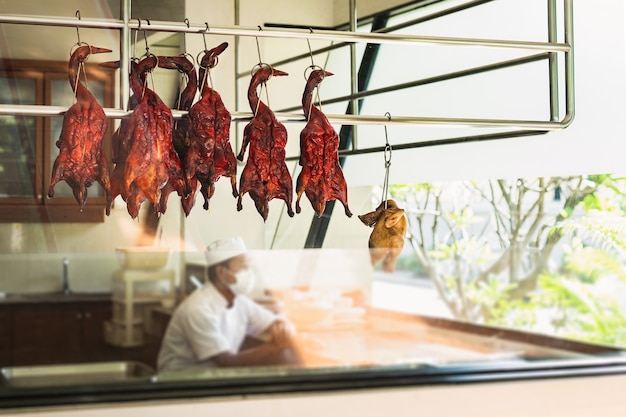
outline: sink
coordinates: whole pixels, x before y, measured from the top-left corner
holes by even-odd
[[[8,367],[0,369],[0,379],[5,386],[17,388],[32,388],[52,386],[61,386],[103,384],[120,382],[143,381],[150,381],[156,374],[152,368],[140,362],[125,361],[121,362],[106,362],[75,364],[47,365],[37,366]]]
[[[41,293],[25,293],[5,294],[0,297],[0,303],[4,302],[9,303],[47,302],[64,302],[87,301],[95,301],[108,298],[110,297],[110,293],[82,293],[46,292]]]

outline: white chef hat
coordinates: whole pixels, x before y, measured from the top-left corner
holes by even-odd
[[[247,253],[247,249],[244,242],[243,238],[239,237],[233,237],[231,238],[221,239],[213,242],[206,247],[205,255],[209,266],[217,264],[239,255]]]

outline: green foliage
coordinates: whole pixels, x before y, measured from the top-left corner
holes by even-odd
[[[600,292],[599,288],[607,282],[626,283],[626,177],[607,175],[543,178],[493,181],[467,181],[460,183],[403,184],[390,186],[390,195],[406,210],[409,221],[409,235],[416,257],[402,256],[402,267],[430,277],[445,302],[456,317],[481,323],[537,331],[580,340],[626,347],[626,315],[616,302],[616,292]],[[546,205],[557,188],[562,192],[562,207],[547,212]]]

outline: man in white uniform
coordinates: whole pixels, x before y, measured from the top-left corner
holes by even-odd
[[[245,244],[239,237],[217,241],[208,246],[206,254],[208,262],[208,280],[202,287],[195,291],[175,310],[165,334],[158,359],[158,367],[160,371],[192,368],[197,367],[250,366],[274,363],[290,345],[290,335],[287,324],[273,313],[253,301],[245,295],[252,288],[254,279],[249,267]],[[269,341],[258,346],[242,350],[240,348],[246,336],[258,337],[263,334],[269,335]]]

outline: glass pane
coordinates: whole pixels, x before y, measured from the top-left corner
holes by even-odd
[[[51,81],[51,105],[58,106],[70,106],[74,103],[73,92],[69,83],[66,79],[56,79]],[[59,153],[59,148],[55,145],[61,133],[63,122],[63,117],[51,117],[51,132],[50,137],[52,142],[50,159],[53,164]],[[104,101],[104,83],[90,80],[88,86],[91,91],[101,105]],[[55,185],[55,196],[64,197],[73,197],[73,191],[66,182],[62,181]],[[103,196],[104,193],[99,183],[95,182],[88,190],[88,196]]]
[[[35,118],[20,116],[0,116],[0,197],[29,197],[34,195],[35,165]],[[35,79],[0,77],[0,104],[35,104],[36,92]]]

